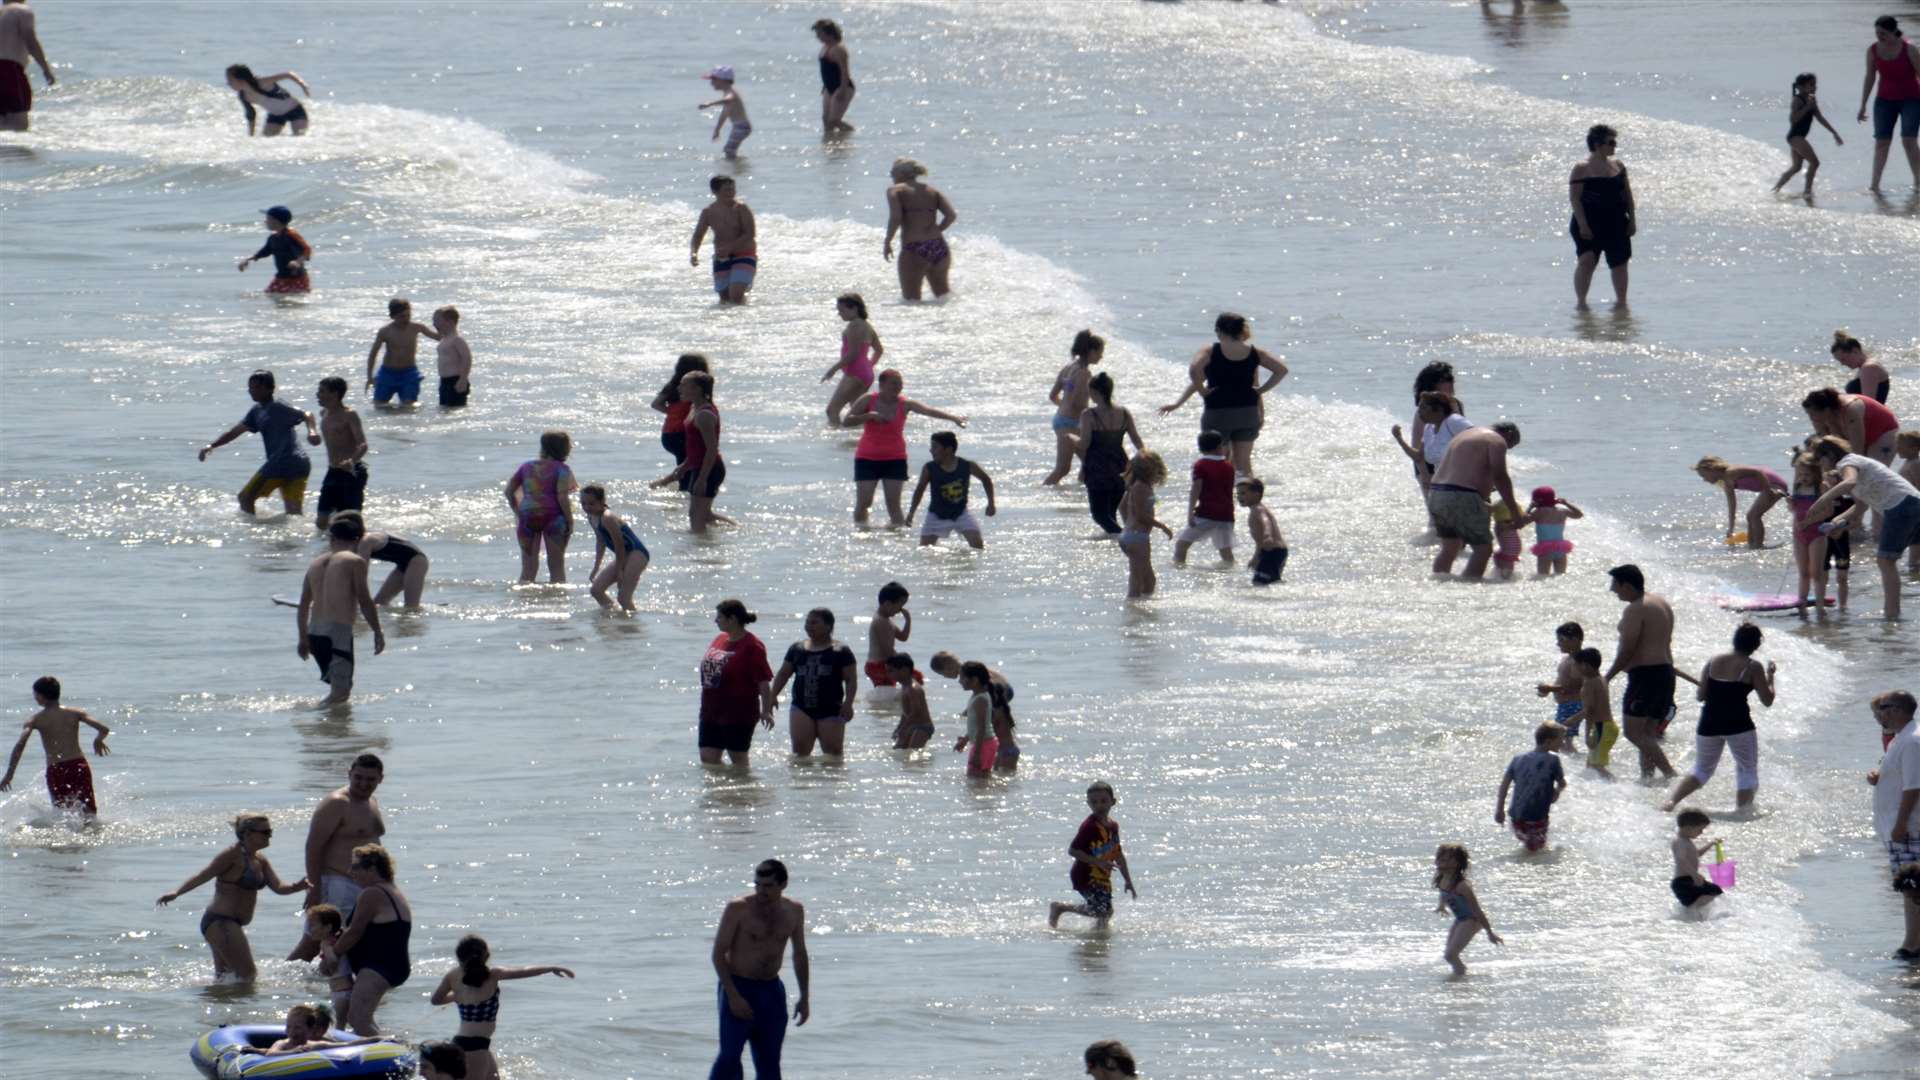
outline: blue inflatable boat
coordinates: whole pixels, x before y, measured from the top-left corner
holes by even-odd
[[[397,1042],[380,1042],[266,1056],[248,1050],[264,1050],[286,1035],[282,1025],[233,1025],[216,1029],[199,1038],[189,1052],[190,1061],[209,1080],[234,1080],[258,1077],[294,1077],[310,1080],[356,1077],[413,1077],[419,1062],[413,1048]],[[344,1041],[355,1038],[350,1032],[330,1030],[327,1038]]]

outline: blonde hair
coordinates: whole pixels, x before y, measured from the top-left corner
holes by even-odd
[[[1920,429],[1899,431],[1896,436],[1896,450],[1902,453],[1920,453]]]
[[[381,844],[366,844],[352,849],[352,866],[359,867],[364,865],[377,873],[383,881],[390,882],[394,880],[394,865],[391,855]]]
[[[1167,468],[1161,456],[1150,450],[1143,450],[1133,457],[1124,470],[1123,477],[1128,483],[1143,481],[1152,486],[1157,486],[1166,480]]]
[[[1843,328],[1834,330],[1830,352],[1835,353],[1857,351],[1865,351],[1862,343],[1851,335],[1848,331]]]
[[[911,158],[902,157],[895,160],[891,166],[890,175],[897,178],[903,175],[910,177],[919,177],[927,175],[928,169],[916,160]]]
[[[270,821],[267,815],[249,811],[243,811],[233,820],[233,827],[237,838],[243,835],[253,824],[269,825]]]
[[[1701,457],[1692,468],[1706,480],[1708,472],[1720,473],[1720,479],[1708,479],[1713,483],[1725,483],[1725,474],[1731,467],[1728,462],[1718,456],[1709,455]]]

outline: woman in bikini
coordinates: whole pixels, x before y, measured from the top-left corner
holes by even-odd
[[[237,842],[219,853],[204,869],[189,879],[177,889],[158,898],[158,904],[163,906],[210,880],[215,882],[215,893],[201,919],[200,930],[213,955],[216,979],[251,982],[257,971],[245,931],[254,914],[258,892],[266,887],[283,896],[306,891],[310,885],[304,878],[292,884],[283,883],[265,858],[258,853],[270,844],[272,828],[266,815],[243,813],[233,821]]]
[[[1885,367],[1868,356],[1861,341],[1842,329],[1834,332],[1830,353],[1833,359],[1854,373],[1844,388],[1844,393],[1862,395],[1884,405],[1890,393],[1890,375]]]
[[[499,1066],[490,1049],[500,1005],[500,982],[550,974],[569,979],[575,978],[572,970],[557,966],[508,967],[491,965],[490,948],[479,936],[467,935],[458,942],[454,953],[460,964],[447,972],[431,995],[431,1003],[437,1006],[455,1004],[460,1019],[459,1032],[451,1042],[465,1054],[466,1076],[471,1080],[495,1080]]]
[[[1056,461],[1054,469],[1043,481],[1044,486],[1056,486],[1068,475],[1075,459],[1081,456],[1081,445],[1077,435],[1083,414],[1087,411],[1091,395],[1092,367],[1102,360],[1105,340],[1088,330],[1082,330],[1074,338],[1071,349],[1072,362],[1059,371],[1048,398],[1057,408],[1050,425],[1056,438]]]
[[[871,387],[875,376],[875,365],[884,353],[884,348],[874,329],[868,321],[868,311],[863,299],[858,293],[846,293],[836,299],[836,311],[846,324],[843,330],[839,361],[822,376],[822,382],[830,381],[838,373],[840,379],[825,410],[831,425],[836,428],[843,426],[842,414],[848,405]]]
[[[888,261],[894,261],[893,243],[896,232],[902,236],[902,250],[896,264],[905,300],[920,301],[922,282],[930,285],[936,299],[949,293],[948,278],[952,257],[943,235],[958,217],[946,194],[919,179],[929,171],[914,159],[902,158],[894,161],[891,171],[892,185],[886,191],[890,217],[882,256]]]
[[[904,425],[909,414],[918,413],[965,427],[968,419],[903,397],[904,381],[900,371],[889,369],[880,373],[875,390],[856,401],[845,418],[846,426],[860,426],[863,430],[855,452],[856,505],[853,516],[857,525],[867,525],[876,483],[883,485],[890,527],[902,527],[906,522],[901,502],[902,488],[908,476]]]

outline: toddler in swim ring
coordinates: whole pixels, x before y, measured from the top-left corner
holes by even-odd
[[[1554,489],[1548,485],[1534,488],[1525,517],[1535,528],[1536,541],[1529,550],[1536,557],[1536,573],[1540,576],[1566,573],[1568,556],[1575,547],[1565,539],[1565,522],[1584,517],[1583,512],[1568,501],[1558,498]]]

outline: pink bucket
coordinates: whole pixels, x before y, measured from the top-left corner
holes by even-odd
[[[1736,882],[1736,862],[1729,860],[1721,862],[1705,864],[1705,872],[1710,881],[1723,889],[1730,889],[1734,887]]]

